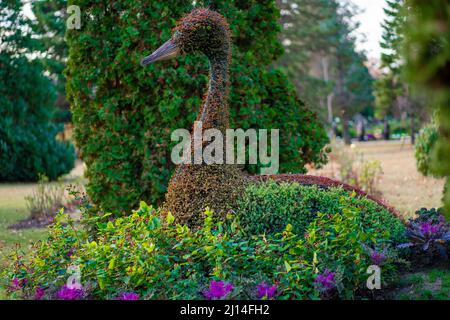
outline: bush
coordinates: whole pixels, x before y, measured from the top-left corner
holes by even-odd
[[[53,180],[60,176],[69,172],[74,167],[75,159],[75,151],[73,145],[67,142],[56,140],[56,134],[62,130],[62,126],[52,122],[54,109],[53,105],[54,99],[51,80],[45,77],[41,66],[36,61],[30,62],[26,57],[14,58],[5,54],[0,54],[0,169],[0,181],[37,181],[40,173]]]
[[[418,170],[425,176],[431,175],[430,167],[430,163],[432,158],[432,151],[439,137],[438,128],[435,122],[432,122],[421,129],[415,143],[415,156]]]
[[[343,206],[358,210],[361,214],[360,218],[364,228],[369,226],[376,227],[377,231],[388,230],[393,238],[398,241],[404,231],[404,226],[393,214],[383,207],[366,198],[353,196],[347,191],[341,188],[332,187],[327,189],[316,186],[306,186],[295,183],[278,183],[270,181],[248,186],[238,205],[237,214],[244,231],[249,234],[281,232],[287,223],[291,224],[295,233],[302,234],[310,223],[316,219],[318,213],[329,214],[342,211]],[[345,199],[344,206],[341,199]]]
[[[53,215],[62,207],[66,204],[64,188],[61,183],[55,184],[49,184],[48,178],[41,175],[36,189],[32,195],[25,196],[26,205],[32,217],[36,218],[48,216]]]
[[[380,178],[383,172],[380,160],[368,160],[366,161],[362,161],[357,185],[369,194],[373,195],[382,193],[378,189],[378,185]]]
[[[84,160],[87,164],[88,192],[94,202],[113,212],[128,212],[138,205],[140,198],[154,204],[161,201],[174,168],[170,158],[171,146],[170,133],[177,128],[191,128],[207,85],[208,66],[205,57],[185,56],[143,69],[139,63],[141,59],[169,39],[176,20],[192,9],[192,1],[129,1],[111,2],[106,5],[97,1],[84,0],[67,2],[81,6],[82,25],[80,30],[68,30],[69,57],[67,71],[67,92],[73,112],[73,120],[76,125],[74,135]],[[231,83],[229,105],[231,127],[246,129],[251,128],[280,129],[280,170],[286,172],[304,172],[306,163],[322,164],[325,160],[321,151],[328,139],[315,114],[296,98],[295,90],[282,71],[268,66],[282,54],[282,47],[277,38],[280,28],[278,23],[279,13],[274,0],[256,1],[205,1],[196,3],[215,9],[227,18],[231,28],[233,41],[233,56],[230,75]],[[257,168],[249,166],[248,170],[254,172]]]
[[[262,298],[261,291],[269,298],[294,299],[338,297],[351,299],[365,283],[367,266],[373,264],[374,250],[383,250],[385,258],[376,260],[383,270],[383,279],[389,279],[394,273],[395,251],[390,247],[391,237],[387,231],[380,232],[377,225],[361,228],[361,213],[355,205],[345,205],[352,198],[342,198],[341,211],[331,214],[318,214],[317,219],[306,227],[306,238],[293,232],[292,226],[288,224],[282,233],[243,238],[240,226],[231,215],[226,222],[214,222],[212,211],[206,210],[203,228],[192,231],[185,226],[173,224],[174,218],[171,214],[161,219],[159,212],[142,203],[139,209],[128,216],[109,221],[111,214],[94,217],[83,221],[83,226],[95,224],[95,235],[75,226],[72,220],[61,212],[57,217],[55,225],[51,228],[48,240],[35,244],[29,257],[14,252],[10,267],[3,275],[3,284],[12,298],[63,299],[113,299],[127,297],[153,299],[197,299],[212,298],[212,287],[224,288],[222,298]],[[66,284],[69,279],[76,279],[73,283],[78,285],[71,288]]]

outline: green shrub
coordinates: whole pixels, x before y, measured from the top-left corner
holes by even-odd
[[[450,16],[450,3],[445,0],[422,1],[418,0],[408,0],[408,17],[405,28],[405,46],[403,53],[406,64],[406,74],[411,83],[425,93],[431,102],[429,103],[437,113],[439,122],[439,136],[436,142],[434,157],[431,164],[431,170],[435,175],[447,178],[443,199],[444,207],[444,214],[447,220],[450,220],[450,116],[450,93],[448,89],[450,82],[448,75],[448,66],[450,62],[450,44],[449,40],[450,30],[448,23]]]
[[[439,137],[438,128],[435,122],[432,122],[421,129],[415,143],[415,156],[418,170],[424,175],[427,176],[431,174],[430,168],[430,164],[432,157],[432,151]]]
[[[144,203],[129,216],[112,220],[110,214],[85,219],[82,226],[95,225],[95,235],[77,226],[63,213],[59,214],[47,240],[34,245],[29,257],[17,252],[12,255],[10,267],[3,274],[3,284],[12,298],[34,298],[39,291],[38,298],[53,299],[61,287],[65,285],[71,273],[67,270],[79,268],[83,297],[91,299],[114,299],[124,292],[133,292],[146,299],[204,299],[202,292],[212,279],[223,280],[235,286],[228,298],[255,299],[255,286],[262,282],[277,285],[277,299],[297,299],[331,297],[352,298],[365,282],[367,266],[373,264],[372,257],[367,248],[390,250],[381,264],[384,279],[389,279],[394,273],[395,251],[387,247],[391,237],[387,232],[381,232],[375,228],[363,228],[361,224],[361,213],[356,206],[345,204],[352,199],[341,198],[341,211],[331,214],[318,214],[317,219],[306,227],[307,237],[293,233],[292,225],[288,225],[282,233],[250,237],[243,237],[238,223],[230,215],[226,223],[214,221],[211,211],[205,211],[204,227],[193,231],[184,226],[173,224],[174,218],[170,215],[162,219],[158,212]],[[317,287],[317,277],[328,269],[336,274],[330,296]]]
[[[358,186],[369,194],[374,195],[381,193],[378,189],[378,184],[382,174],[383,174],[383,171],[380,160],[367,160],[365,161],[361,161],[361,165],[359,174],[358,179]]]
[[[343,205],[341,199],[345,199],[345,206],[359,210],[363,226],[377,230],[389,230],[393,238],[398,240],[404,231],[403,224],[387,210],[374,202],[365,198],[352,197],[349,193],[341,188],[331,188],[327,189],[314,186],[306,186],[295,183],[278,183],[270,181],[261,183],[249,185],[239,202],[237,210],[237,215],[244,230],[249,234],[272,233],[282,231],[287,223],[291,224],[295,233],[302,234],[310,223],[316,219],[317,213],[330,214],[341,212]]]
[[[57,140],[56,135],[63,130],[62,126],[52,122],[54,109],[53,104],[54,98],[51,80],[44,76],[42,68],[36,61],[31,62],[25,57],[13,57],[6,54],[0,53],[0,181],[37,181],[40,173],[53,180],[60,176],[69,172],[74,167],[75,159],[75,151],[73,145],[67,142]]]
[[[176,128],[191,128],[207,85],[208,64],[205,57],[188,55],[142,69],[138,61],[169,39],[176,20],[192,9],[192,1],[159,1],[129,0],[104,3],[90,0],[75,1],[70,0],[67,5],[78,5],[81,9],[81,30],[68,30],[66,35],[69,48],[68,66],[66,71],[67,81],[67,94],[72,108],[75,127],[74,135],[84,160],[87,164],[88,191],[94,203],[102,205],[106,210],[127,212],[138,205],[140,198],[154,204],[161,200],[174,167],[170,159],[171,143],[170,134]],[[296,98],[295,90],[283,72],[269,66],[282,54],[282,47],[277,38],[280,28],[278,23],[279,13],[274,0],[254,1],[206,1],[197,1],[197,6],[211,7],[225,16],[230,24],[233,42],[233,54],[230,75],[231,86],[229,104],[231,127],[246,129],[251,128],[280,129],[280,170],[286,172],[296,171],[303,172],[307,163],[322,164],[325,159],[321,151],[328,139],[315,114]],[[251,172],[257,169],[248,167]]]

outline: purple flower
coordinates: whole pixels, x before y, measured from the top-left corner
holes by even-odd
[[[137,294],[133,292],[123,292],[118,296],[117,300],[140,300],[140,296]]]
[[[424,222],[420,223],[419,227],[421,232],[424,234],[432,235],[437,233],[440,231],[441,225],[439,224],[432,224],[431,222],[427,221],[428,222]]]
[[[335,279],[335,272],[332,272],[327,269],[326,269],[323,274],[320,274],[316,276],[315,282],[319,287],[321,289],[326,291],[334,288],[335,286],[334,277]]]
[[[257,292],[257,296],[260,300],[261,299],[265,297],[268,299],[270,299],[274,297],[276,293],[277,289],[277,285],[275,284],[271,286],[270,286],[264,282],[263,282],[256,286]]]
[[[212,280],[210,284],[208,289],[203,292],[204,296],[209,299],[219,299],[224,298],[232,291],[233,287],[233,285],[229,283],[225,283],[224,281],[218,281]]]
[[[377,250],[372,250],[370,256],[371,259],[373,264],[377,265],[381,265],[385,260],[386,259],[386,255],[382,252],[376,251]]]
[[[21,281],[19,279],[15,278],[14,278],[11,283],[11,287],[10,290],[12,291],[16,291],[20,289],[21,287]]]
[[[77,300],[83,297],[84,293],[83,289],[81,288],[70,288],[66,285],[63,285],[57,293],[57,298],[61,300]]]
[[[34,300],[41,300],[45,293],[45,290],[42,288],[38,287],[35,291]]]

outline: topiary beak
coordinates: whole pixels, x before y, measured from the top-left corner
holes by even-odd
[[[151,63],[158,61],[171,59],[179,55],[180,51],[180,50],[172,39],[170,39],[161,46],[154,52],[150,55],[146,57],[141,60],[141,66],[145,66]]]

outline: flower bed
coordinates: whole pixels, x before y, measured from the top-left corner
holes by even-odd
[[[368,267],[376,262],[383,271],[383,285],[396,277],[397,254],[393,234],[398,226],[385,226],[385,232],[377,232],[376,219],[367,220],[370,225],[363,226],[363,215],[358,207],[349,204],[350,199],[342,198],[339,212],[325,214],[319,212],[314,220],[308,224],[303,234],[296,234],[289,223],[281,233],[245,236],[236,218],[230,214],[225,222],[215,221],[212,211],[206,210],[203,227],[196,230],[175,223],[172,215],[161,217],[160,212],[144,203],[129,216],[114,219],[108,214],[91,218],[85,217],[80,228],[68,216],[61,212],[51,228],[48,240],[34,245],[31,255],[25,256],[17,252],[12,257],[11,267],[3,274],[4,284],[12,298],[40,299],[276,299],[355,298],[365,290]]]

